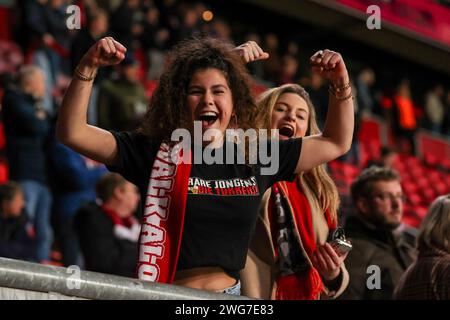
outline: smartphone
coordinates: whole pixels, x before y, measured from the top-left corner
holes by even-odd
[[[352,245],[349,240],[341,239],[337,238],[330,242],[330,244],[334,249],[337,253],[339,255],[343,255],[348,252],[351,251],[352,247]]]

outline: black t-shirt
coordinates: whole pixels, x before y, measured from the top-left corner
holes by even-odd
[[[278,171],[273,175],[261,175],[262,164],[258,163],[250,166],[243,164],[192,164],[188,187],[188,194],[186,204],[185,219],[181,248],[177,270],[189,269],[197,267],[218,266],[234,277],[238,278],[238,271],[244,267],[250,238],[256,222],[259,207],[263,193],[277,181],[292,180],[301,149],[301,139],[291,139],[284,141],[279,141],[279,164]],[[145,199],[147,193],[148,183],[154,159],[160,144],[142,135],[128,132],[112,132],[117,141],[118,149],[118,164],[114,167],[109,167],[110,170],[121,174],[128,180],[137,185],[141,193],[141,199]]]

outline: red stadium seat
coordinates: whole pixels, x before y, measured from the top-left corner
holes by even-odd
[[[414,206],[418,206],[420,204],[421,200],[420,196],[416,193],[409,194],[407,198],[409,203]]]
[[[426,216],[428,211],[427,207],[421,206],[417,206],[419,207],[415,207],[414,209],[417,216],[422,219]]]
[[[423,202],[422,202],[425,206],[429,206],[434,199],[435,199],[437,195],[435,191],[428,185],[427,187],[422,189],[422,198]]]
[[[8,167],[6,163],[4,162],[0,162],[0,184],[2,184],[8,182],[9,176],[8,171]]]
[[[424,177],[426,177],[426,175],[424,175],[424,170],[419,166],[415,167],[411,167],[409,171],[411,175],[414,179],[418,179]]]
[[[425,153],[424,156],[424,161],[427,165],[432,167],[436,167],[438,163],[438,158],[434,155],[429,153]]]
[[[447,193],[447,186],[443,182],[439,182],[432,185],[438,196],[439,195],[443,195]]]
[[[402,219],[402,222],[412,227],[418,228],[420,226],[421,220],[420,218],[412,214],[407,214],[405,213]]]
[[[402,187],[405,192],[407,195],[416,193],[418,190],[418,186],[414,182],[408,181],[403,181],[402,183]]]

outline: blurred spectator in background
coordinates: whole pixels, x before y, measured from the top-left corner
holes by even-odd
[[[445,106],[444,117],[443,121],[442,132],[443,134],[448,136],[449,140],[450,138],[450,90],[448,90],[445,99]]]
[[[95,1],[99,7],[103,9],[108,12],[112,12],[116,10],[123,2],[125,0],[89,0],[91,1]]]
[[[189,37],[199,35],[200,31],[200,17],[198,13],[194,7],[182,5],[180,9],[181,19],[181,24],[177,31],[177,40],[183,40]]]
[[[23,193],[19,184],[11,181],[0,186],[0,256],[13,259],[19,259],[32,261],[36,259],[35,245],[32,236],[32,229],[27,223],[27,217],[24,211],[25,202]]]
[[[286,54],[282,56],[281,62],[281,66],[277,79],[277,85],[281,85],[289,83],[297,83],[298,77],[298,69],[299,65],[297,60],[295,56],[287,54]]]
[[[150,80],[158,80],[162,72],[165,65],[165,54],[169,47],[170,39],[170,33],[169,29],[163,26],[160,21],[160,12],[156,6],[149,6],[145,14],[145,18],[143,24],[143,31],[140,39],[143,50],[147,53],[148,61],[148,67],[147,78]]]
[[[107,12],[101,9],[97,9],[88,16],[87,27],[80,30],[74,38],[72,44],[70,51],[71,53],[71,68],[73,71],[83,56],[94,43],[107,34],[109,24]],[[100,76],[97,74],[97,78]]]
[[[84,28],[78,32],[73,41],[71,48],[71,68],[73,72],[83,56],[93,44],[106,35],[108,30],[108,16],[107,12],[101,9],[97,9],[88,16],[87,28]],[[96,78],[95,78],[90,101],[89,100],[88,119],[88,123],[92,125],[97,125],[97,103],[99,86],[107,76],[108,68],[103,68],[98,70]]]
[[[316,108],[317,120],[319,128],[322,132],[324,125],[328,107],[328,91],[325,85],[324,79],[320,75],[313,72],[310,76],[310,84],[305,84],[305,88],[309,94],[311,100],[313,104]]]
[[[99,127],[109,130],[131,130],[135,129],[146,111],[148,102],[145,93],[145,89],[138,80],[138,63],[131,55],[127,53],[125,58],[118,67],[118,78],[114,80],[106,80],[102,85],[99,91],[98,104],[98,123]]]
[[[445,107],[443,101],[444,96],[445,92],[443,87],[441,84],[437,84],[430,89],[426,94],[425,109],[426,114],[428,123],[428,128],[434,132],[439,134],[442,133],[442,127],[444,119],[445,114]]]
[[[294,57],[299,61],[300,57],[300,51],[299,46],[297,42],[293,40],[291,40],[287,43],[286,50],[286,54],[290,55]]]
[[[375,104],[371,89],[375,83],[375,79],[376,80],[374,71],[370,68],[366,67],[358,75],[356,82],[357,96],[357,100],[360,112],[363,113],[367,113],[371,114],[374,113]]]
[[[224,19],[220,18],[214,18],[213,23],[212,21],[211,35],[212,37],[223,40],[228,42],[233,43],[233,40],[231,36],[231,28],[229,24]]]
[[[264,62],[264,73],[267,79],[274,82],[278,75],[280,71],[281,67],[280,51],[279,44],[279,40],[276,34],[272,33],[267,33],[264,38],[264,45],[262,46],[269,55],[269,59]],[[275,86],[272,83],[271,86]]]
[[[115,39],[125,46],[130,52],[134,50],[134,40],[142,34],[142,27],[138,20],[140,5],[140,0],[124,0],[120,6],[114,11],[110,17],[112,22],[111,25],[111,30]]]
[[[421,300],[427,299],[438,300],[450,300],[450,194],[438,197],[431,205],[427,215],[422,222],[420,232],[418,239],[418,257],[416,262],[410,266],[400,280],[395,292],[396,299]]]
[[[46,32],[44,19],[44,12],[46,4],[48,0],[25,0],[18,3],[20,15],[20,21],[17,32],[17,40],[24,54],[26,54],[35,47],[39,45],[43,42],[43,37]]]
[[[398,232],[403,214],[403,193],[398,173],[392,169],[375,167],[371,167],[363,171],[352,184],[351,189],[352,197],[358,213],[348,217],[345,224],[346,233],[353,245],[353,249],[348,255],[346,264],[350,277],[350,283],[347,289],[340,298],[345,299],[391,299],[395,287],[401,275],[413,261],[415,257],[414,244],[414,238],[402,231]],[[379,271],[374,274],[375,280],[367,279],[371,276],[367,268],[372,265],[377,266]],[[371,282],[380,284],[374,289],[370,289],[366,283]]]
[[[392,111],[394,112],[394,133],[395,133],[399,150],[415,155],[416,152],[414,136],[417,128],[417,124],[413,101],[411,95],[410,83],[409,79],[402,79],[395,92],[393,101],[394,103],[394,107]],[[408,144],[408,148],[403,147],[405,142]]]
[[[134,215],[140,199],[137,187],[130,183],[118,174],[108,173],[101,178],[96,188],[98,198],[102,201],[101,205],[94,203],[87,204],[80,209],[75,218],[75,226],[79,236],[86,269],[92,271],[101,272],[130,277],[134,277],[138,252],[138,242],[140,231],[140,225]]]
[[[178,15],[178,5],[177,0],[164,0],[155,2],[155,4],[158,8],[160,12],[160,16],[161,24],[165,27],[169,29],[170,36],[170,42],[169,47],[171,47],[176,41],[177,43],[178,30],[181,24],[180,18]]]
[[[374,166],[389,168],[393,168],[395,164],[398,160],[398,152],[393,148],[387,146],[383,146],[381,149],[381,155],[379,159],[373,159],[369,160],[367,164],[367,168]]]
[[[247,68],[248,68],[251,74],[255,79],[258,82],[264,82],[265,77],[264,70],[264,62],[260,60],[256,60],[258,61],[254,61],[251,63],[247,64]],[[261,37],[256,33],[250,33],[245,37],[245,41],[253,41],[257,43],[262,43],[261,41]]]
[[[345,154],[338,159],[340,160],[349,163],[356,166],[360,166],[360,154],[361,154],[359,138],[358,135],[359,135],[361,120],[361,113],[359,104],[357,99],[354,103],[354,109],[355,113],[354,118],[354,126],[352,142],[350,150]],[[351,89],[356,97],[359,93],[352,80],[350,81]]]
[[[23,40],[21,44],[28,61],[32,61],[43,69],[45,78],[47,91],[45,93],[43,106],[49,113],[53,113],[53,105],[51,97],[51,89],[54,85],[56,80],[56,74],[53,72],[57,69],[56,65],[58,58],[56,53],[54,53],[51,47],[55,40],[48,29],[47,22],[47,18],[49,14],[48,4],[48,0],[26,0],[21,3],[22,20],[19,40]]]
[[[69,55],[70,40],[69,30],[66,25],[66,5],[64,0],[40,0],[31,5],[26,5],[27,15],[29,18],[28,32],[37,33],[36,41],[31,43],[29,49],[33,55],[33,63],[39,66],[44,72],[46,84],[46,93],[43,102],[43,106],[49,115],[53,116],[56,112],[53,100],[53,88],[56,84],[58,75],[62,72],[69,73],[68,66],[65,60]]]
[[[52,197],[47,185],[46,157],[44,150],[44,143],[49,131],[48,116],[40,104],[45,94],[46,85],[42,70],[36,66],[29,65],[20,68],[17,78],[17,85],[7,89],[3,100],[3,116],[7,145],[7,156],[10,172],[10,178],[19,182],[24,192],[26,203],[26,210],[35,227],[37,246],[37,260],[42,261],[49,260],[52,241],[52,231],[50,225],[50,216]]]
[[[84,157],[71,149],[59,143],[52,134],[52,140],[50,144],[49,151],[52,172],[54,173],[52,182],[54,198],[53,215],[55,223],[56,238],[59,243],[62,254],[62,261],[65,266],[77,265],[82,266],[82,261],[80,256],[79,241],[73,223],[74,217],[79,208],[86,203],[95,201],[96,197],[95,192],[95,186],[101,176],[107,172],[104,165]]]

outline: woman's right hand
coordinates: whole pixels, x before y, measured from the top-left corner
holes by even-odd
[[[100,67],[106,66],[115,65],[119,63],[125,58],[125,54],[127,49],[121,44],[115,40],[111,37],[105,37],[100,40],[93,45],[83,57],[81,61],[80,60],[80,65],[85,66],[96,69]]]
[[[264,52],[262,48],[254,41],[247,41],[247,42],[233,49],[233,51],[237,52],[241,58],[244,63],[247,63],[259,60],[264,60],[269,58],[269,54],[266,52]]]

